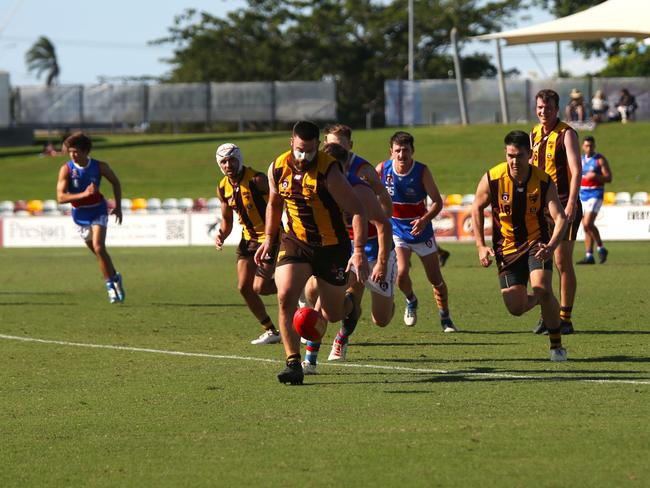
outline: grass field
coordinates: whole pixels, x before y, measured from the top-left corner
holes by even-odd
[[[234,249],[217,252],[209,248],[115,248],[111,254],[125,277],[127,300],[123,305],[108,305],[96,262],[85,249],[0,249],[0,356],[2,360],[0,390],[0,487],[117,486],[246,486],[643,487],[650,478],[648,425],[650,397],[650,334],[647,286],[650,269],[647,243],[611,243],[607,265],[578,268],[579,290],[573,318],[579,333],[564,338],[570,360],[561,364],[548,362],[548,338],[530,333],[538,318],[535,311],[521,318],[508,316],[499,296],[495,269],[480,269],[472,244],[448,244],[453,255],[444,270],[449,286],[451,311],[462,333],[441,334],[435,315],[420,267],[414,266],[414,282],[422,304],[418,325],[412,329],[402,326],[403,302],[399,296],[395,321],[386,329],[374,328],[365,314],[350,344],[348,364],[327,365],[328,343],[321,350],[320,376],[308,377],[304,387],[280,386],[274,376],[282,367],[282,346],[253,346],[248,343],[260,330],[235,290]],[[273,297],[265,299],[272,317],[278,312]]]
[[[108,162],[121,179],[124,196],[129,198],[206,197],[214,196],[217,182],[221,174],[213,161],[216,147],[223,142],[235,142],[242,147],[246,163],[260,170],[266,170],[271,160],[288,148],[290,133],[278,133],[102,136],[96,139],[93,156]],[[429,165],[442,193],[474,193],[478,180],[489,167],[503,160],[503,137],[511,128],[530,130],[530,126],[477,125],[468,127],[450,126],[419,127],[409,129],[415,136],[416,158]],[[613,191],[650,191],[650,158],[645,150],[650,124],[641,122],[633,124],[603,124],[590,134],[596,137],[598,149],[609,158],[615,180],[607,188]],[[0,148],[0,160],[3,176],[0,186],[0,200],[45,199],[54,197],[56,177],[64,157],[45,158],[36,156],[41,148],[33,146],[24,148]],[[354,131],[353,138],[355,142],[354,150],[375,164],[388,157],[388,142],[395,129],[388,128],[369,131]],[[111,197],[110,187],[103,190]]]
[[[570,360],[561,365],[548,362],[548,339],[530,333],[538,318],[536,310],[521,318],[508,316],[499,296],[496,271],[480,269],[473,245],[444,243],[453,253],[444,271],[449,286],[451,312],[462,333],[441,334],[421,267],[414,266],[414,282],[422,304],[416,328],[402,326],[403,300],[398,296],[396,317],[388,329],[375,328],[365,314],[350,344],[348,363],[330,366],[326,360],[335,330],[333,326],[321,351],[320,376],[308,377],[305,387],[281,386],[274,377],[283,366],[282,346],[250,346],[261,330],[236,291],[233,248],[218,253],[210,248],[117,248],[110,251],[125,280],[128,294],[126,304],[109,306],[95,259],[84,249],[0,249],[0,436],[0,487],[81,486],[326,486],[643,487],[650,479],[648,422],[650,398],[650,309],[647,288],[650,266],[647,242],[612,242],[607,265],[578,268],[579,289],[573,320],[579,333],[565,338]],[[220,174],[214,162],[215,146],[228,140],[239,143],[249,163],[260,170],[288,146],[289,133],[262,134],[97,136],[94,157],[108,161],[121,178],[125,197],[211,197]],[[415,127],[416,157],[429,164],[442,193],[471,193],[484,170],[501,159],[505,126]],[[603,125],[594,132],[599,148],[610,160],[615,177],[610,191],[650,191],[647,137],[650,124]],[[37,147],[0,149],[0,199],[53,198],[57,169],[65,158],[39,158]],[[373,162],[385,157],[392,129],[354,132],[355,150]],[[266,297],[270,316],[278,316],[274,297]]]

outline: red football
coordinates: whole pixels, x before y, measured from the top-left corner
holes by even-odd
[[[326,323],[318,312],[312,308],[304,307],[297,310],[294,315],[293,324],[296,331],[300,336],[310,341],[318,342],[324,335],[326,328]]]

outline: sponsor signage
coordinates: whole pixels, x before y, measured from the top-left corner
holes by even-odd
[[[115,224],[113,217],[109,218],[109,228],[107,234],[107,245],[123,247],[138,246],[165,246],[214,245],[220,221],[220,215],[208,213],[191,213],[187,214],[125,214],[122,225]],[[69,216],[14,216],[0,218],[0,247],[83,247],[84,243],[79,236],[77,228]],[[650,206],[606,206],[601,209],[596,222],[603,240],[650,240]],[[442,211],[433,223],[437,239],[443,241],[472,241],[471,209],[467,207],[451,207]],[[241,226],[235,218],[232,231],[224,245],[237,245],[241,238]],[[485,209],[485,237],[491,237],[492,227],[490,209]],[[578,240],[584,239],[584,232],[581,227],[578,234]]]

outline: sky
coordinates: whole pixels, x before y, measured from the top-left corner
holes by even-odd
[[[148,46],[147,42],[166,36],[175,16],[190,8],[208,12],[216,16],[225,16],[227,12],[245,6],[245,0],[163,0],[155,3],[141,0],[0,0],[0,71],[10,72],[10,84],[16,86],[41,84],[45,81],[28,72],[24,60],[26,52],[40,36],[47,36],[55,44],[61,72],[59,81],[63,84],[96,84],[101,77],[146,76],[160,76],[170,71],[170,65],[163,60],[172,56],[172,45]],[[504,69],[517,68],[525,76],[537,78],[551,77],[556,70],[555,44],[544,43],[525,46],[504,47],[503,52]],[[584,60],[581,55],[571,50],[569,42],[563,42],[561,56],[563,69],[569,69],[575,76],[597,71],[605,65],[602,59]],[[537,10],[520,14],[513,27],[522,27],[553,19],[550,14]],[[486,52],[494,58],[494,43],[476,42],[464,48],[461,54],[476,51]]]

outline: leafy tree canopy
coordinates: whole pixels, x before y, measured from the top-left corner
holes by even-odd
[[[230,13],[224,20],[205,12],[188,10],[176,17],[167,37],[153,42],[174,44],[174,56],[167,61],[173,66],[167,81],[228,81],[309,80],[336,79],[340,120],[353,125],[360,125],[370,107],[383,107],[383,80],[407,78],[408,57],[408,0],[381,2],[369,0],[248,0],[248,6]],[[451,28],[455,26],[461,39],[498,30],[515,11],[525,5],[525,0],[415,0],[415,78],[446,78],[453,65],[449,50]],[[496,71],[485,55],[474,53],[463,57],[463,69],[467,77],[494,76]]]

